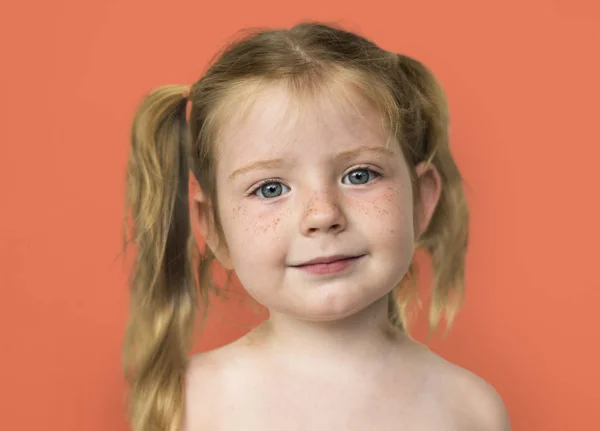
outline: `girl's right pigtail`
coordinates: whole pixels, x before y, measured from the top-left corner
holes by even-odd
[[[191,252],[194,248],[194,237],[191,229],[188,199],[189,169],[188,163],[189,131],[186,120],[186,86],[172,85],[158,88],[146,96],[136,113],[132,127],[131,148],[127,171],[125,226],[125,249],[130,242],[137,249],[130,280],[130,314],[124,342],[123,355],[125,376],[129,384],[129,420],[134,431],[179,431],[182,422],[185,390],[184,379],[194,322],[196,301],[196,283]]]

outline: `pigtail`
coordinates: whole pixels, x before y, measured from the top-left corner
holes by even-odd
[[[133,122],[131,140],[132,145],[127,169],[125,247],[131,242],[136,248],[136,257],[130,280],[130,310],[123,351],[124,369],[129,386],[129,415],[133,431],[179,431],[184,403],[184,379],[194,322],[197,297],[192,255],[195,245],[191,228],[188,198],[189,170],[188,163],[189,131],[185,117],[186,100],[182,94],[184,86],[170,85],[156,89],[145,98],[137,111]]]
[[[403,137],[406,142],[407,157],[412,167],[422,162],[434,164],[441,178],[442,187],[440,199],[427,229],[417,241],[417,247],[426,251],[431,257],[433,273],[433,286],[429,310],[429,338],[444,316],[446,321],[446,333],[450,328],[453,321],[463,302],[464,290],[465,259],[468,245],[469,212],[461,175],[449,149],[449,122],[448,107],[445,95],[441,86],[431,72],[421,63],[408,57],[395,54],[395,80],[401,85],[399,102],[406,116],[401,127]],[[412,261],[406,282],[414,285],[418,273],[416,261]],[[407,309],[407,302],[400,300],[391,308],[405,313]],[[415,204],[418,204],[419,195],[415,194]]]

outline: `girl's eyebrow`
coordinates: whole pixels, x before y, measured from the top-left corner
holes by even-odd
[[[284,163],[284,159],[271,159],[265,160],[257,161],[235,170],[230,176],[229,179],[232,180],[237,176],[241,175],[253,170],[276,168],[281,167]]]
[[[336,155],[334,159],[341,159],[345,160],[354,158],[364,153],[375,153],[380,156],[392,157],[396,154],[390,149],[385,147],[377,146],[363,147],[358,147],[358,148],[342,152]]]
[[[237,176],[239,176],[254,170],[281,168],[286,162],[284,159],[278,158],[276,159],[260,160],[247,165],[235,170],[229,177],[230,182]],[[374,146],[369,147],[360,147],[339,153],[332,158],[335,160],[341,159],[346,160],[354,158],[364,153],[371,152],[384,157],[394,157],[394,152],[386,147]]]

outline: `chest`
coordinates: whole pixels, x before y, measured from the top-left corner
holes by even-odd
[[[315,384],[305,385],[300,382],[281,384],[265,385],[230,396],[219,404],[219,414],[213,417],[218,420],[214,431],[237,431],[241,429],[248,431],[289,431],[328,431],[335,430],[356,431],[375,430],[380,431],[421,430],[452,431],[460,429],[459,418],[454,417],[450,409],[432,390],[418,381],[406,382],[404,387],[397,387],[393,385],[376,385],[359,387],[352,384],[333,386]]]

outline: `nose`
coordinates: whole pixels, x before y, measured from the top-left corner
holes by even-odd
[[[301,230],[303,235],[310,236],[319,233],[337,233],[346,229],[347,221],[343,212],[340,207],[339,203],[333,194],[329,193],[314,194],[308,201],[304,209],[304,213],[301,222]]]

